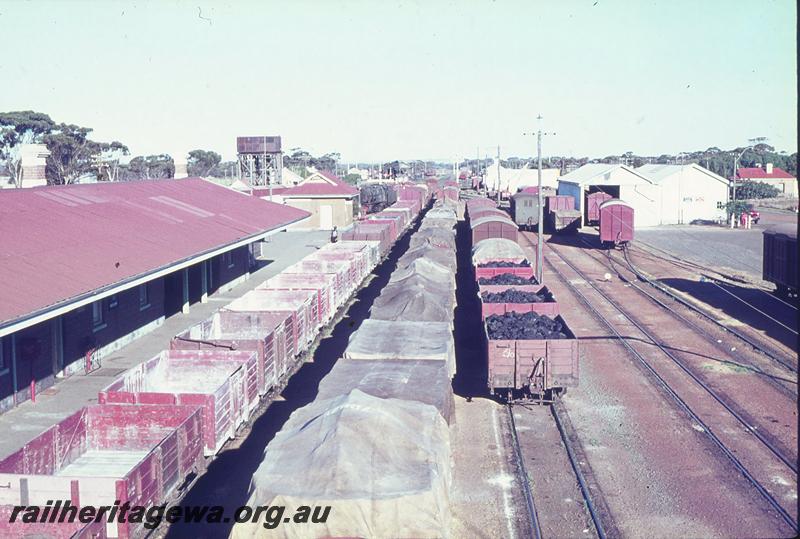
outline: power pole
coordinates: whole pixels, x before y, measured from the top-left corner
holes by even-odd
[[[496,197],[498,205],[500,201],[500,183],[501,179],[500,170],[500,147],[498,144],[497,149],[497,195]]]
[[[536,273],[537,283],[543,284],[542,268],[543,264],[543,207],[542,184],[542,173],[541,150],[542,133],[541,126],[542,115],[540,113],[537,118],[539,122],[539,128],[537,132],[537,151],[538,173],[538,191],[537,195],[538,201],[537,250]]]

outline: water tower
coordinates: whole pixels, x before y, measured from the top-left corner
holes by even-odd
[[[252,187],[275,185],[280,185],[283,165],[282,159],[281,140],[280,136],[251,136],[249,137],[237,137],[238,174],[240,179]]]

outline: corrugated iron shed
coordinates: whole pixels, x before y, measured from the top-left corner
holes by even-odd
[[[128,281],[285,226],[309,216],[307,212],[246,195],[198,178],[177,180],[155,180],[44,187],[8,190],[0,192],[0,294],[0,327],[22,317],[65,303],[89,293]]]

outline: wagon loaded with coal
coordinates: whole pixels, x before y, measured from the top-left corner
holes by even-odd
[[[483,322],[488,389],[508,400],[536,398],[543,401],[578,384],[579,342],[561,314],[558,302],[550,290],[538,283],[534,277],[533,265],[517,241],[517,236],[499,228],[487,230],[477,238],[472,226],[472,260],[480,302],[480,315]],[[570,197],[556,198],[550,202],[554,212],[560,212],[555,218],[563,217],[573,219]],[[480,220],[494,202],[487,199],[475,199],[467,206],[475,221]]]

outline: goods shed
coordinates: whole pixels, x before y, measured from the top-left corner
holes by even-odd
[[[615,198],[621,198],[630,204],[635,210],[635,227],[660,225],[661,189],[650,177],[626,165],[614,164],[589,163],[561,177],[558,184],[558,195],[568,195],[573,197],[576,210],[581,212],[581,227],[586,223],[586,196],[601,190]]]
[[[693,163],[684,165],[645,164],[635,170],[648,177],[656,185],[660,187],[659,208],[660,220],[659,224],[689,224],[695,221],[717,221],[726,217],[724,206],[728,199],[729,181],[697,164]]]

